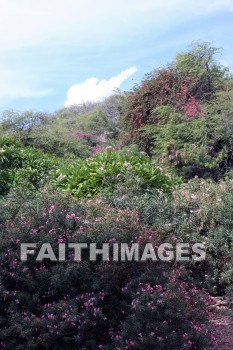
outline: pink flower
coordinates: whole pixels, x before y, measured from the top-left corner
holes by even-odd
[[[53,314],[47,314],[48,319],[54,319],[55,318]]]
[[[31,229],[30,232],[30,234],[34,234],[38,232],[38,230],[36,229]]]
[[[50,213],[52,213],[56,207],[55,203],[54,205],[51,206],[48,211]]]
[[[49,234],[52,234],[56,232],[56,229],[52,228],[54,229],[49,230]]]

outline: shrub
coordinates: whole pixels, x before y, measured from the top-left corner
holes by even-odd
[[[1,167],[0,172],[0,195],[4,195],[9,191],[11,187],[15,188],[23,183],[27,186],[38,187],[45,178],[46,175],[51,171],[59,164],[58,160],[54,157],[46,154],[41,151],[28,147],[24,147],[18,142],[8,137],[0,138],[0,163]]]
[[[233,196],[232,189],[232,179],[226,179],[217,184],[210,181],[206,181],[196,178],[187,184],[182,186],[181,190],[174,192],[174,196],[176,211],[176,217],[183,217],[180,229],[180,234],[182,234],[182,238],[188,237],[195,240],[200,239],[206,243],[207,258],[205,262],[197,273],[212,294],[224,294],[227,290],[232,293],[232,283],[233,281],[232,266],[233,232],[232,221],[233,209],[232,200]]]
[[[104,153],[95,155],[90,159],[72,163],[69,167],[59,169],[52,174],[52,182],[56,187],[60,188],[64,191],[69,192],[78,197],[84,196],[91,197],[100,191],[104,186],[108,186],[109,189],[113,188],[116,183],[125,179],[130,174],[142,179],[145,187],[155,187],[164,190],[165,192],[169,192],[173,186],[181,182],[179,178],[166,175],[162,168],[158,167],[147,157],[142,154],[108,150]]]
[[[110,113],[111,107],[111,102],[109,106],[106,99],[106,106],[101,108],[94,104],[86,108],[85,105],[75,108],[64,109],[51,115],[47,115],[39,112],[26,111],[22,113],[11,111],[3,112],[2,117],[3,121],[0,124],[0,135],[9,135],[20,141],[25,146],[34,147],[41,150],[46,153],[50,153],[59,157],[64,157],[72,159],[77,158],[85,158],[91,156],[94,152],[96,147],[101,149],[102,145],[109,140],[113,140],[117,136],[118,132],[116,127],[116,123],[109,114],[113,113],[114,107],[114,101],[112,105],[113,109]],[[117,96],[115,102],[117,104]]]
[[[23,198],[20,194],[18,205],[16,193],[9,194],[0,208],[2,212],[0,226],[1,231],[0,252],[0,268],[1,282],[0,311],[1,347],[11,350],[32,349],[69,349],[74,347],[82,349],[144,349],[151,346],[161,349],[204,349],[211,339],[211,335],[206,324],[208,319],[203,307],[208,303],[208,296],[185,279],[182,269],[157,262],[128,262],[124,263],[108,261],[104,262],[99,259],[91,263],[85,253],[81,262],[73,262],[73,255],[68,253],[67,262],[52,262],[46,258],[43,262],[36,261],[34,256],[29,256],[27,263],[19,260],[19,247],[21,242],[33,242],[37,243],[50,242],[57,254],[57,243],[80,242],[123,242],[127,243],[140,241],[142,243],[152,240],[154,244],[159,243],[161,236],[141,223],[136,211],[128,209],[118,209],[110,207],[100,200],[89,200],[81,205],[72,197],[49,192],[44,190],[32,198],[28,192],[28,198],[24,196],[24,206],[21,205]]]
[[[196,43],[190,51],[178,55],[171,64],[148,75],[127,97],[124,111],[122,115],[121,125],[133,142],[137,144],[141,151],[145,151],[159,162],[175,170],[178,175],[189,179],[197,175],[204,178],[208,177],[218,181],[232,166],[232,135],[229,131],[232,127],[231,117],[232,113],[232,78],[226,74],[227,70],[223,68],[215,61],[214,56],[218,51],[207,43]]]
[[[224,78],[226,75],[226,69],[224,69],[215,61],[214,56],[218,51],[218,48],[211,47],[209,43],[194,43],[189,51],[185,53],[178,54],[175,59],[171,64],[148,75],[144,81],[136,87],[134,92],[128,96],[125,111],[125,119],[126,123],[131,122],[132,130],[134,131],[147,124],[159,123],[160,119],[156,112],[156,108],[162,106],[169,106],[173,108],[175,112],[183,113],[189,119],[197,118],[202,115],[202,107],[200,103],[210,100],[218,90],[222,87]]]
[[[162,240],[168,242],[187,242],[191,243],[200,242],[204,242],[206,249],[206,260],[197,265],[190,264],[187,268],[193,271],[197,283],[201,283],[211,294],[217,295],[232,294],[233,275],[232,270],[233,231],[232,222],[233,209],[232,177],[230,172],[228,177],[219,183],[215,183],[209,180],[205,180],[197,178],[191,180],[186,184],[182,184],[179,189],[174,190],[171,197],[164,193],[155,189],[151,189],[146,192],[142,190],[141,185],[131,178],[127,179],[126,184],[118,184],[112,193],[104,192],[104,200],[115,208],[136,210],[141,222],[150,227],[156,228],[159,233]]]
[[[115,332],[111,331],[111,336],[117,349],[172,349],[176,350],[185,349],[205,348],[208,344],[208,336],[212,337],[210,331],[206,325],[206,314],[199,311],[210,303],[208,295],[200,295],[200,291],[186,282],[180,282],[176,275],[168,277],[164,282],[160,284],[148,282],[149,278],[147,278],[147,282],[136,284],[135,281],[130,282],[124,289],[124,293],[131,299],[131,313],[121,324],[119,331]]]

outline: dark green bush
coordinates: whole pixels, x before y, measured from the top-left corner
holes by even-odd
[[[32,148],[23,146],[18,142],[8,137],[2,137],[0,140],[0,196],[5,194],[11,189],[9,188],[14,188],[24,183],[26,187],[38,187],[45,178],[60,162],[54,157],[50,155],[46,154],[39,150]]]
[[[43,262],[37,262],[34,256],[29,256],[27,263],[19,260],[20,242],[50,243],[57,255],[57,242],[94,242],[98,244],[105,242],[137,242],[144,243],[152,240],[155,245],[161,242],[162,237],[140,221],[136,211],[128,209],[117,209],[106,204],[99,199],[87,201],[81,205],[69,196],[63,196],[43,190],[32,198],[29,192],[27,196],[18,190],[18,195],[11,192],[0,207],[1,212],[0,271],[1,280],[0,307],[0,335],[1,346],[10,350],[33,349],[68,349],[72,348],[89,349],[136,349],[144,349],[151,346],[157,349],[204,349],[211,340],[211,334],[208,328],[205,308],[208,303],[208,295],[194,286],[191,277],[187,280],[184,268],[158,262],[124,262],[102,261],[90,262],[85,252],[81,263],[73,262],[73,256],[68,253],[67,262],[52,262],[46,258]]]

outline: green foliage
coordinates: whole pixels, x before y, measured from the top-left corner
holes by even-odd
[[[78,121],[80,130],[86,132],[94,132],[100,134],[104,131],[103,130],[107,131],[108,129],[114,131],[114,125],[109,119],[105,113],[99,109],[95,109],[88,114],[80,115]]]
[[[104,262],[100,259],[91,263],[88,253],[82,254],[82,262],[73,262],[73,254],[67,254],[67,262],[51,262],[48,258],[37,262],[34,255],[29,256],[27,262],[20,261],[20,242],[37,243],[39,247],[43,242],[50,243],[57,257],[58,251],[57,243],[85,243],[122,242],[130,244],[139,240],[142,245],[152,239],[153,244],[159,244],[161,237],[142,223],[135,210],[123,210],[110,207],[100,200],[88,201],[81,206],[73,197],[43,190],[39,193],[30,194],[11,192],[0,207],[0,227],[3,234],[0,243],[0,274],[1,278],[0,313],[1,346],[10,350],[69,349],[74,348],[111,350],[115,348],[144,349],[152,347],[158,349],[192,349],[191,345],[197,349],[202,350],[211,342],[206,309],[209,298],[207,294],[192,284],[192,278],[186,279],[183,269],[156,262]]]
[[[78,157],[82,158],[86,158],[95,153],[95,148],[98,147],[98,153],[101,149],[103,144],[115,138],[118,132],[115,121],[107,114],[100,109],[93,106],[91,110],[82,114],[75,110],[73,112],[69,110],[65,111],[59,111],[53,115],[49,115],[42,113],[29,111],[21,113],[10,111],[6,111],[2,116],[2,121],[0,124],[0,135],[9,135],[20,141],[26,146],[31,146],[41,150],[46,153],[50,153],[59,157],[67,157],[73,159]],[[85,109],[81,111],[85,112]]]
[[[201,239],[206,243],[207,251],[207,259],[205,263],[202,267],[202,276],[211,292],[212,293],[223,294],[227,288],[232,293],[233,276],[232,269],[233,233],[232,221],[233,209],[233,181],[229,177],[217,184],[210,181],[206,181],[196,178],[187,184],[183,185],[180,190],[174,193],[174,199],[176,207],[176,218],[181,215],[185,218],[180,228],[183,238],[189,237],[195,240]]]
[[[0,140],[0,195],[3,195],[7,193],[12,186],[14,188],[24,183],[26,187],[27,186],[38,187],[43,179],[44,180],[46,175],[51,171],[59,164],[58,160],[54,157],[50,155],[46,154],[39,150],[32,148],[28,147],[24,147],[18,142],[8,137],[2,137]]]
[[[232,261],[233,241],[233,228],[232,224],[233,208],[233,179],[230,172],[228,177],[218,183],[197,178],[191,180],[187,183],[182,185],[172,193],[172,198],[165,193],[152,189],[146,192],[142,190],[140,183],[129,177],[125,183],[119,183],[111,194],[107,190],[104,195],[104,201],[115,208],[123,210],[127,208],[131,210],[136,210],[140,219],[144,224],[155,229],[156,235],[161,237],[164,242],[205,242],[207,255],[206,260],[199,265],[187,264],[186,268],[194,273],[196,283],[202,282],[203,286],[212,294],[222,295],[227,292],[233,296],[232,284],[233,285]]]
[[[212,114],[210,115],[206,113],[206,115],[197,119],[190,121],[186,121],[181,115],[173,114],[166,123],[162,123],[148,131],[153,133],[153,148],[152,152],[156,158],[160,157],[163,162],[174,167],[178,174],[190,178],[196,175],[204,178],[209,177],[216,179],[220,178],[232,164],[230,157],[232,144],[232,136],[226,133],[219,116]],[[146,133],[149,127],[145,127],[144,132]]]
[[[131,134],[131,140],[138,145],[140,149],[146,152],[167,167],[173,167],[178,175],[191,178],[197,175],[205,178],[209,177],[217,180],[223,176],[233,164],[232,153],[232,115],[232,80],[226,69],[222,68],[214,58],[218,50],[207,43],[195,43],[188,52],[179,54],[170,65],[151,74],[128,96],[122,121],[123,128]]]
[[[90,197],[99,192],[102,188],[107,186],[110,191],[118,181],[123,181],[130,174],[142,179],[144,188],[151,187],[155,187],[164,191],[169,192],[173,186],[180,183],[181,179],[169,176],[159,167],[152,163],[149,157],[144,156],[143,154],[120,151],[113,151],[110,149],[104,153],[98,154],[87,160],[75,162],[70,165],[55,171],[52,175],[52,182],[56,187],[60,188],[64,191],[69,192],[78,197],[86,196]]]
[[[187,52],[178,54],[171,64],[150,74],[131,93],[117,94],[99,103],[91,103],[64,108],[52,114],[28,111],[22,113],[11,111],[3,112],[0,130],[0,348],[22,350],[72,349],[133,350],[149,349],[168,350],[192,349],[203,350],[216,345],[209,330],[207,308],[210,300],[207,293],[232,296],[233,275],[232,262],[233,240],[232,212],[233,204],[233,120],[233,80],[214,58],[219,50],[206,43],[197,43]],[[73,252],[67,252],[65,262],[45,260],[41,263],[29,254],[27,263],[19,260],[20,242],[50,243],[58,256],[58,243],[96,243],[100,249],[103,243],[138,243],[142,246],[149,242],[155,247],[166,242],[174,245],[178,242],[205,243],[207,255],[205,261],[171,262],[152,261],[138,262],[91,261],[85,251],[81,262],[73,262]],[[185,184],[182,178],[191,179]]]
[[[127,124],[131,123],[133,131],[148,123],[151,124],[160,122],[160,118],[156,113],[155,108],[162,106],[169,106],[173,108],[175,112],[181,112],[188,118],[196,118],[202,114],[202,110],[200,102],[204,102],[214,97],[215,92],[223,86],[226,70],[214,61],[214,54],[219,50],[212,47],[207,43],[198,43],[192,46],[191,50],[186,53],[179,54],[171,64],[150,74],[137,86],[132,94],[129,94],[126,102],[125,123]]]
[[[220,49],[212,46],[207,42],[194,42],[191,46],[188,52],[178,54],[173,62],[171,63],[170,68],[175,71],[181,81],[186,80],[189,86],[189,92],[191,96],[195,96],[199,101],[206,101],[212,98],[214,93],[219,90],[222,86],[224,82],[224,77],[228,69],[222,67],[215,59],[216,54],[220,53]]]

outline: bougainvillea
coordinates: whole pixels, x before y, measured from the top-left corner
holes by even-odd
[[[189,118],[195,118],[202,115],[203,111],[200,103],[195,96],[192,96],[190,90],[191,80],[181,80],[181,77],[174,71],[170,71],[167,69],[161,69],[152,74],[150,78],[144,81],[140,86],[135,89],[134,93],[129,94],[126,109],[128,111],[133,131],[134,131],[146,124],[160,123],[160,119],[158,119],[155,111],[156,107],[168,105],[172,107],[174,111],[184,113]]]

